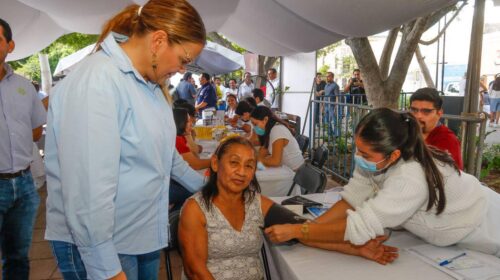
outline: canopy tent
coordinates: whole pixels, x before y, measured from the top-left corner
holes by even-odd
[[[200,13],[205,23],[207,31],[216,31],[223,34],[232,41],[255,53],[274,56],[313,51],[347,37],[366,36],[383,31],[456,2],[458,0],[353,0],[349,1],[335,0],[188,0]],[[91,0],[1,0],[0,5],[0,17],[11,23],[17,48],[7,59],[16,60],[30,55],[44,48],[61,35],[71,32],[98,34],[104,21],[129,4],[143,4],[146,0],[115,0],[111,1]]]
[[[194,62],[187,66],[188,70],[197,73],[207,72],[211,75],[223,74],[231,72],[245,67],[245,64],[243,55],[228,49],[218,44],[208,41],[201,53]],[[94,49],[95,44],[92,44],[72,54],[60,59],[53,74],[55,76],[61,74],[66,74]]]

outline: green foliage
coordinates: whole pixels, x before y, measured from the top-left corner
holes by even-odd
[[[483,153],[482,162],[482,169],[480,174],[480,178],[482,179],[487,176],[490,172],[492,170],[500,170],[500,144],[493,144],[493,145],[486,148]]]
[[[96,42],[98,38],[98,35],[89,35],[77,33],[70,33],[62,36],[40,52],[48,55],[51,72],[52,74],[55,69],[58,62],[61,58],[71,54],[86,46]],[[39,82],[41,81],[40,64],[39,65],[38,53],[17,61],[9,62],[14,71],[32,80]]]
[[[319,72],[323,75],[327,75],[325,74],[329,71],[330,67],[329,65],[325,64],[321,66],[318,70],[318,72]]]
[[[323,57],[334,51],[336,47],[340,46],[341,42],[340,41],[338,42],[333,44],[325,47],[317,51],[317,56],[319,57]]]

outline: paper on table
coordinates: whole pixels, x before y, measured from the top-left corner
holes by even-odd
[[[457,279],[469,280],[485,280],[500,279],[500,267],[494,265],[475,258],[471,251],[460,248],[456,246],[444,247],[439,247],[428,244],[416,246],[406,249],[406,250],[415,255],[425,262]],[[439,263],[445,260],[447,260],[464,252],[468,253],[467,255],[457,259],[445,266],[440,266]]]

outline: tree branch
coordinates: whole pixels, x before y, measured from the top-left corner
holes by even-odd
[[[391,29],[389,33],[384,46],[379,63],[380,67],[380,71],[382,80],[388,79],[387,78],[389,71],[390,63],[392,54],[395,44],[400,29],[400,25],[397,28]]]
[[[431,76],[428,68],[426,64],[425,59],[422,55],[420,49],[418,45],[415,51],[415,55],[417,59],[417,61],[419,65],[423,76],[426,83],[427,87],[435,88],[435,86]]]
[[[218,44],[223,46],[227,48],[236,52],[240,52],[233,46],[232,42],[231,42],[219,34],[215,32],[211,32],[207,34],[207,38],[211,41]]]
[[[406,33],[410,28],[405,29],[401,43],[388,79],[387,80],[387,90],[399,90],[404,82],[410,64],[416,49],[418,45],[418,42],[424,31],[429,17],[423,17],[415,20],[411,29],[410,33]],[[397,98],[399,96],[393,95]]]
[[[460,12],[467,3],[467,2],[464,1],[462,4],[456,11],[440,32],[432,39],[427,41],[420,40],[419,43],[423,45],[430,45],[434,43],[439,39],[449,26],[453,20],[457,17]],[[435,13],[440,15],[439,20],[441,19],[443,15],[440,13]]]

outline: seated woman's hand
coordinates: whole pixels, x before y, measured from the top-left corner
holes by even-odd
[[[285,224],[281,225],[276,225],[266,228],[264,232],[273,243],[280,243],[285,242],[292,239],[301,237],[300,224]]]
[[[372,260],[384,265],[392,262],[399,257],[398,248],[390,246],[384,245],[383,242],[389,237],[385,236],[380,236],[375,239],[370,240],[365,244],[361,246],[355,246],[358,255],[367,259]]]

